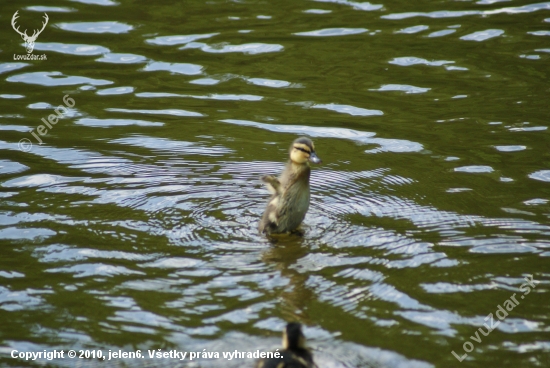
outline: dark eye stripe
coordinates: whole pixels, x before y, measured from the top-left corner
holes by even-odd
[[[303,148],[294,146],[294,150],[295,149],[299,150],[308,154],[310,154],[310,151],[307,150]]]

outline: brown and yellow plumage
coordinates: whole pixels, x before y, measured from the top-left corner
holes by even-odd
[[[266,185],[272,195],[269,201],[266,209],[259,224],[259,232],[267,234],[274,234],[287,233],[296,230],[303,220],[309,207],[310,197],[309,180],[311,170],[308,163],[320,163],[321,161],[316,155],[313,142],[307,138],[303,137],[295,140],[290,147],[290,158],[284,170],[279,178],[269,175],[263,176],[262,180]]]

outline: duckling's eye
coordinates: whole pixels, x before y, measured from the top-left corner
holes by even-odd
[[[309,151],[305,149],[300,147],[296,147],[295,145],[294,149],[296,149],[308,154],[310,154],[310,151]]]

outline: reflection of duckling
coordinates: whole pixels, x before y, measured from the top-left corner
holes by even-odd
[[[310,191],[309,186],[310,168],[308,162],[319,163],[322,161],[316,156],[313,142],[307,138],[303,137],[295,140],[290,148],[290,158],[284,170],[279,178],[269,175],[262,177],[272,195],[270,199],[267,207],[259,224],[259,231],[266,234],[277,233],[286,233],[295,230],[302,222],[308,209],[310,200]]]
[[[256,368],[310,368],[317,367],[313,360],[312,355],[305,345],[305,338],[301,330],[301,324],[293,322],[294,323],[288,323],[283,333],[283,346],[284,350],[280,351],[280,357],[268,358],[257,363]]]

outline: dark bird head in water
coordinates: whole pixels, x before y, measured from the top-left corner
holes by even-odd
[[[288,323],[283,333],[283,345],[284,349],[290,349],[288,350],[297,349],[306,349],[305,338],[301,329],[301,324],[296,322]]]

